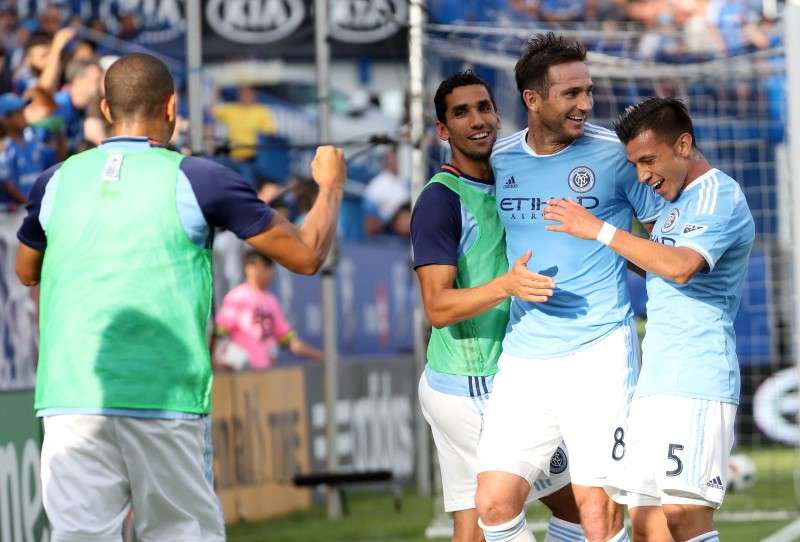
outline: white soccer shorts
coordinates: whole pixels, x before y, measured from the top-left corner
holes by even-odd
[[[468,397],[442,393],[430,387],[424,373],[420,379],[418,391],[422,412],[431,428],[437,451],[442,481],[445,512],[451,512],[475,508],[475,498],[478,468],[477,449],[483,423],[483,409],[488,396]],[[552,464],[548,473],[533,481],[528,498],[528,502],[547,496],[570,484],[569,460],[565,449],[562,445],[552,456]]]
[[[494,388],[484,416],[484,430],[478,447],[479,471],[502,471],[518,475],[532,482],[549,469],[550,459],[562,439],[569,451],[572,484],[603,488],[611,465],[616,442],[623,428],[639,369],[639,347],[632,321],[623,325],[583,350],[563,357],[547,359],[530,359],[516,357],[503,353],[498,363],[499,371],[494,380]]]
[[[633,400],[624,439],[624,456],[613,468],[607,489],[614,499],[631,507],[667,504],[691,504],[718,508],[723,502],[727,480],[727,465],[733,442],[736,405],[723,402],[674,396],[646,396]]]
[[[135,508],[134,521],[137,540],[144,542],[175,540],[190,542],[225,541],[225,531],[221,508],[213,489],[211,465],[210,417],[193,420],[172,420],[90,415],[60,415],[44,417],[44,441],[42,449],[42,483],[44,507],[52,527],[51,542],[122,542],[122,526],[131,506]]]

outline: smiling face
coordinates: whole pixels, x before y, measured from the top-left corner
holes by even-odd
[[[548,78],[549,85],[547,96],[543,97],[533,90],[524,90],[523,98],[529,110],[537,119],[537,129],[542,131],[549,139],[563,143],[568,143],[583,135],[586,119],[593,106],[593,83],[586,64],[582,62],[569,62],[548,67]]]
[[[628,159],[636,168],[639,181],[646,184],[668,201],[674,201],[686,186],[687,182],[692,151],[692,135],[683,132],[671,145],[652,131],[648,129],[641,132],[626,144],[626,151]]]
[[[457,87],[445,97],[446,109],[444,123],[436,121],[437,134],[439,138],[450,143],[456,162],[459,158],[479,162],[485,162],[489,157],[497,137],[497,131],[500,125],[500,121],[488,91],[483,85],[476,84]]]

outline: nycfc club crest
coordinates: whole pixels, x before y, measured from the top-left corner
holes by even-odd
[[[551,474],[561,474],[567,469],[568,465],[568,459],[566,454],[564,450],[559,446],[551,458],[550,463],[550,470],[549,468]]]
[[[569,173],[568,182],[570,189],[577,193],[585,193],[591,190],[595,185],[595,173],[588,167],[584,166],[580,166],[575,168]]]
[[[678,209],[674,207],[670,212],[663,224],[661,228],[662,233],[668,233],[674,228],[676,224],[680,214]]]

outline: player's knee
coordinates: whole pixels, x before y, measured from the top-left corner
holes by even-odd
[[[520,510],[516,510],[514,505],[510,499],[504,499],[500,493],[484,489],[482,490],[479,486],[476,496],[475,501],[478,514],[484,524],[491,525],[495,525],[507,522],[515,517],[519,514]]]
[[[593,498],[583,500],[579,506],[581,521],[587,539],[591,541],[594,540],[606,540],[619,531],[622,527],[623,520],[622,513],[618,505],[609,499]]]

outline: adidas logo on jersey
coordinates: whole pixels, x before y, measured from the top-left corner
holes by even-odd
[[[716,477],[712,479],[707,482],[707,486],[713,488],[721,490],[724,490],[724,486],[719,476],[716,476]]]
[[[513,176],[512,176],[506,182],[505,181],[504,188],[511,189],[518,188],[518,185],[515,180]]]

